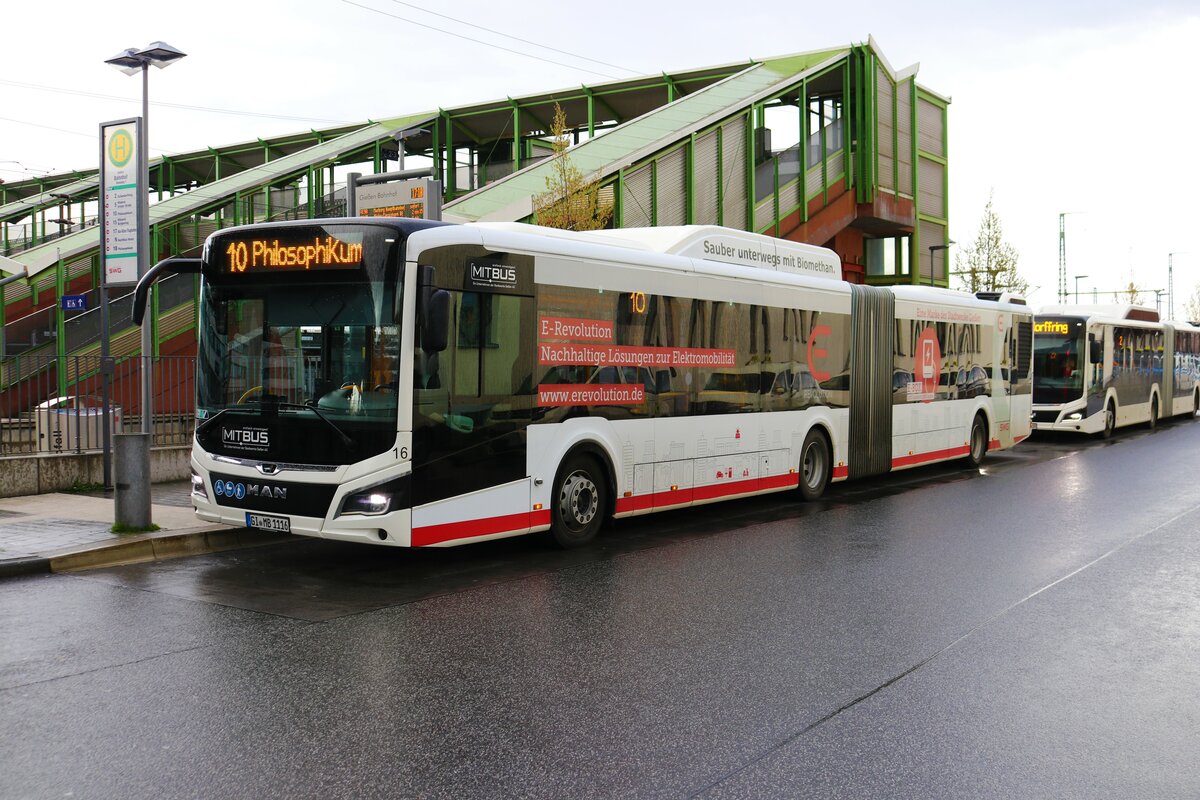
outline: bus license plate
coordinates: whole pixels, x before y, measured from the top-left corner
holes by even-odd
[[[246,527],[276,532],[290,533],[290,518],[251,513],[246,512]]]

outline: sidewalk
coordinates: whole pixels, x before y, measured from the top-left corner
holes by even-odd
[[[190,555],[281,541],[289,537],[204,522],[196,517],[189,502],[190,483],[185,481],[151,485],[152,522],[161,528],[157,532],[138,534],[113,534],[114,502],[111,494],[53,493],[0,499],[0,578],[15,575],[64,571]]]

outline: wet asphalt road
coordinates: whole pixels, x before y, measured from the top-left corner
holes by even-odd
[[[452,550],[410,552],[308,541],[160,563],[0,582],[0,797],[702,797],[1191,798],[1200,796],[1200,498],[1194,477],[1200,422],[1180,421],[1112,440],[1041,439],[989,459],[981,473],[938,467],[835,488],[823,503],[805,507],[778,497],[720,505],[620,524],[592,548],[562,554],[528,538]]]

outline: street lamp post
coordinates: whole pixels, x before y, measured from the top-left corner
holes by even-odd
[[[938,245],[930,245],[928,249],[930,253],[930,286],[935,286],[935,281],[934,256],[935,251],[943,250],[947,250],[953,245],[957,243],[951,239],[946,244]]]
[[[140,185],[138,195],[140,225],[138,231],[138,277],[143,277],[149,268],[149,237],[148,200],[149,185],[148,172],[148,70],[151,65],[161,69],[185,57],[186,53],[158,40],[142,50],[130,48],[104,62],[131,76],[140,71],[142,75],[142,119],[138,147],[138,168]],[[141,347],[143,362],[141,389],[142,421],[142,433],[152,433],[152,380],[151,359],[153,355],[153,324],[143,324],[141,332]],[[107,303],[107,296],[101,302]]]
[[[150,452],[153,440],[153,386],[152,363],[154,344],[152,317],[142,325],[140,338],[142,362],[141,396],[142,416],[140,433],[123,440],[122,445],[116,452],[118,469],[123,479],[116,483],[115,513],[116,523],[137,528],[148,528],[152,523]],[[185,53],[158,40],[142,50],[130,48],[105,61],[128,75],[142,73],[142,117],[138,127],[137,160],[137,276],[144,277],[150,269],[148,116],[148,70],[151,65],[161,69],[184,57]],[[109,335],[108,322],[105,318],[102,340],[102,370],[106,395],[111,367],[107,345]],[[101,298],[102,308],[107,308],[107,265],[102,270]],[[109,413],[105,408],[103,436],[107,445]]]
[[[1075,301],[1077,305],[1079,301],[1079,279],[1088,277],[1087,273],[1074,276],[1075,284]]]

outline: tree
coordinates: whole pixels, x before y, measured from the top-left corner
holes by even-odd
[[[536,225],[576,231],[598,230],[606,227],[613,213],[612,203],[601,200],[599,183],[586,179],[578,168],[571,161],[568,153],[570,139],[565,112],[556,102],[551,129],[553,154],[550,174],[546,179],[547,191],[533,198],[534,221]]]
[[[1118,294],[1121,301],[1134,305],[1139,304],[1142,291],[1131,278],[1128,285],[1121,290]]]
[[[1183,319],[1194,322],[1200,321],[1200,284],[1193,291],[1192,295],[1185,300],[1183,307]]]
[[[975,240],[972,244],[963,247],[956,257],[956,273],[959,279],[959,288],[971,292],[1008,290],[1017,294],[1026,294],[1029,288],[1029,282],[1020,275],[1017,268],[1019,256],[1015,248],[1003,240],[1001,222],[993,207],[993,200],[989,195]]]

